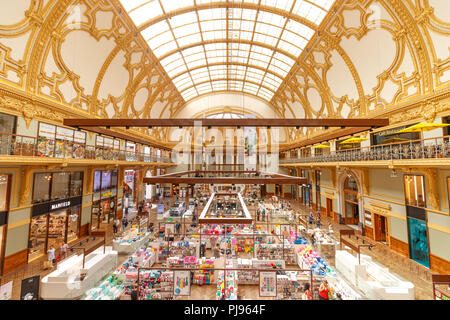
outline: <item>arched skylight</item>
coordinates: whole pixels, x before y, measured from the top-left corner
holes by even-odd
[[[331,7],[335,0],[224,0],[218,1],[202,0],[120,0],[126,10],[186,101],[203,94],[215,91],[236,91],[249,93],[270,101]]]
[[[215,114],[207,116],[206,118],[211,119],[241,119],[245,117],[241,114],[233,113],[217,113],[219,114]]]

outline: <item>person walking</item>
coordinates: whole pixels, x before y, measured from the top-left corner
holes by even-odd
[[[63,243],[60,248],[60,255],[61,259],[66,258],[67,254],[68,246],[68,244],[64,242]]]
[[[56,262],[55,253],[55,248],[52,246],[51,245],[49,250],[47,250],[48,257],[48,261],[52,261],[50,262],[54,263]]]
[[[257,217],[257,221],[260,221],[260,209],[257,209],[256,213]]]
[[[309,217],[309,224],[312,225],[313,221],[313,216],[312,212],[310,212]]]

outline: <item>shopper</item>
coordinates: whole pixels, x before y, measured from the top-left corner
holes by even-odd
[[[324,280],[321,284],[319,288],[319,299],[322,300],[328,300],[328,294],[329,290],[328,288],[328,284],[327,280]]]
[[[114,234],[117,234],[119,225],[120,223],[119,219],[116,218],[114,221],[113,226],[113,230]]]
[[[122,222],[122,231],[125,231],[126,230],[127,222],[127,218],[125,217],[123,217]]]
[[[55,253],[55,248],[52,246],[49,247],[51,248],[47,251],[48,255],[48,261],[52,261],[50,262],[54,263],[56,262]]]
[[[66,258],[67,254],[68,246],[68,244],[64,242],[63,243],[60,248],[60,254],[61,258]]]
[[[311,242],[312,246],[314,246],[316,242],[315,235],[315,233],[312,233],[311,236]]]
[[[212,250],[214,250],[215,246],[216,246],[217,238],[214,234],[212,237],[211,235],[210,242]]]
[[[305,300],[312,300],[312,295],[310,289],[310,283],[305,283],[304,288],[304,293],[302,299]]]

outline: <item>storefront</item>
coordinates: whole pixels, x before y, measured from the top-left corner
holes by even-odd
[[[346,178],[344,185],[344,223],[351,225],[359,225],[359,207],[358,190],[358,186],[356,181],[352,175],[351,175]]]
[[[40,122],[38,129],[38,156],[46,157],[67,158],[73,158],[80,159],[85,158],[86,150],[86,134],[87,133],[66,128]]]
[[[371,146],[379,145],[396,143],[400,143],[417,140],[421,139],[420,132],[399,133],[399,131],[408,127],[409,126],[404,126],[396,128],[382,131],[371,135]]]
[[[8,218],[9,204],[11,175],[0,175],[0,275],[3,274],[3,265],[5,248],[6,242],[6,238]]]
[[[30,227],[28,246],[28,261],[31,261],[45,254],[52,245],[56,250],[64,243],[69,243],[75,241],[79,237],[82,196],[80,196],[33,205]]]
[[[429,247],[427,221],[425,191],[424,183],[425,185],[424,177],[420,175],[404,175],[405,197],[405,201],[406,205],[409,247],[409,254],[411,259],[429,268],[430,267],[429,252]]]
[[[118,173],[115,169],[115,171],[106,170],[104,171],[94,171],[94,179],[93,202],[91,220],[91,229],[92,231],[100,229],[102,224],[107,224],[112,223],[116,216],[117,208],[117,195]]]
[[[119,159],[120,151],[120,142],[119,140],[101,136],[98,135],[96,138],[96,153],[95,158],[98,160],[122,160],[124,159]]]
[[[80,215],[84,172],[78,171],[64,171],[62,172],[46,172],[34,174],[33,193],[33,205],[29,236],[29,261],[43,255],[52,244],[56,249],[64,242],[70,242],[75,240],[79,237],[80,221]]]

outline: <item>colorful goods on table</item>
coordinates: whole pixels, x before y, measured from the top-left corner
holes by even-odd
[[[301,245],[298,251],[298,257],[299,261],[298,262],[300,267],[304,269],[311,269],[315,275],[325,276],[326,275],[335,275],[334,271],[319,255],[316,251],[312,250],[311,246],[307,245]]]

